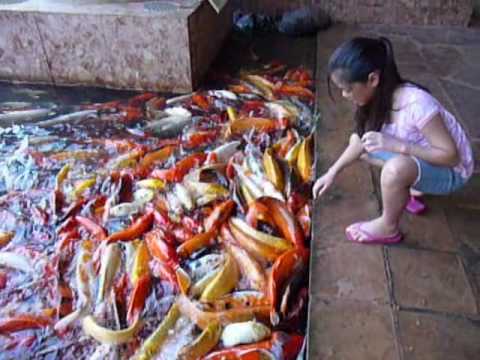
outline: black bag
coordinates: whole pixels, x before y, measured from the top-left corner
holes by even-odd
[[[324,11],[317,6],[309,6],[284,13],[278,24],[278,30],[282,33],[295,36],[312,34],[329,27],[331,23],[330,16]]]
[[[272,32],[276,31],[276,20],[274,17],[260,14],[253,14],[251,13],[243,14],[237,10],[234,14],[234,26],[237,31],[245,33],[262,32]]]

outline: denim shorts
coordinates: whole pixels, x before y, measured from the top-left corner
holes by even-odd
[[[418,169],[418,175],[416,180],[412,186],[414,189],[426,194],[443,195],[449,194],[461,188],[466,183],[468,179],[464,179],[461,175],[452,168],[433,165],[424,160],[412,156],[412,159],[416,162]],[[400,154],[397,153],[384,151],[376,151],[378,152],[369,153],[370,158],[386,161]]]

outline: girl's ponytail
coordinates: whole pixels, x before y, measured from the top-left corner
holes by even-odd
[[[393,57],[393,47],[391,41],[387,38],[383,37],[379,37],[379,39],[382,43],[385,48],[386,54],[386,59],[388,62],[389,58],[391,60]]]
[[[379,40],[382,44],[385,50],[385,59],[383,73],[387,76],[393,77],[394,82],[400,83],[404,82],[399,73],[395,60],[393,50],[393,46],[391,42],[388,38],[383,37],[379,37]]]
[[[391,42],[388,38],[382,37],[377,38],[382,44],[385,50],[385,62],[383,72],[385,76],[383,78],[387,78],[387,82],[399,84],[403,84],[407,83],[411,85],[415,86],[427,92],[430,92],[429,89],[413,81],[405,79],[400,75],[394,56],[393,46]]]

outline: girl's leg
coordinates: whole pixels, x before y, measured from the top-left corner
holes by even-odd
[[[385,236],[394,235],[398,230],[399,221],[409,197],[409,189],[416,179],[418,174],[418,170],[416,162],[409,156],[399,155],[386,161],[381,173],[381,184],[383,211],[381,216],[363,224],[361,228],[364,232],[358,231],[354,228],[352,232],[353,237],[358,241],[368,241],[365,232],[376,236]]]
[[[411,196],[419,197],[424,195],[423,193],[419,191],[412,188],[411,187],[410,192]]]
[[[382,168],[385,164],[386,161],[379,158],[371,157],[367,154],[365,153],[360,156],[361,160],[369,164],[370,165]],[[419,191],[412,188],[410,188],[410,195],[413,197],[419,197],[423,195],[423,193]]]
[[[385,160],[384,160],[377,158],[370,157],[368,154],[365,153],[360,156],[360,160],[361,160],[373,166],[379,167],[381,168],[385,164]]]

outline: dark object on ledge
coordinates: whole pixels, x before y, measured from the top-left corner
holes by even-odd
[[[278,24],[278,30],[282,33],[295,36],[312,34],[320,30],[324,30],[330,26],[331,22],[330,16],[323,10],[316,6],[309,6],[284,13]]]
[[[309,6],[294,10],[285,12],[283,15],[276,17],[253,13],[243,14],[237,11],[234,15],[234,25],[236,30],[246,34],[253,35],[253,33],[278,32],[288,35],[297,36],[313,34],[320,30],[324,30],[330,26],[331,22],[330,16],[317,6]]]
[[[277,19],[271,16],[249,13],[243,14],[237,10],[234,14],[234,26],[237,31],[248,34],[251,34],[255,32],[276,32],[277,28]]]

